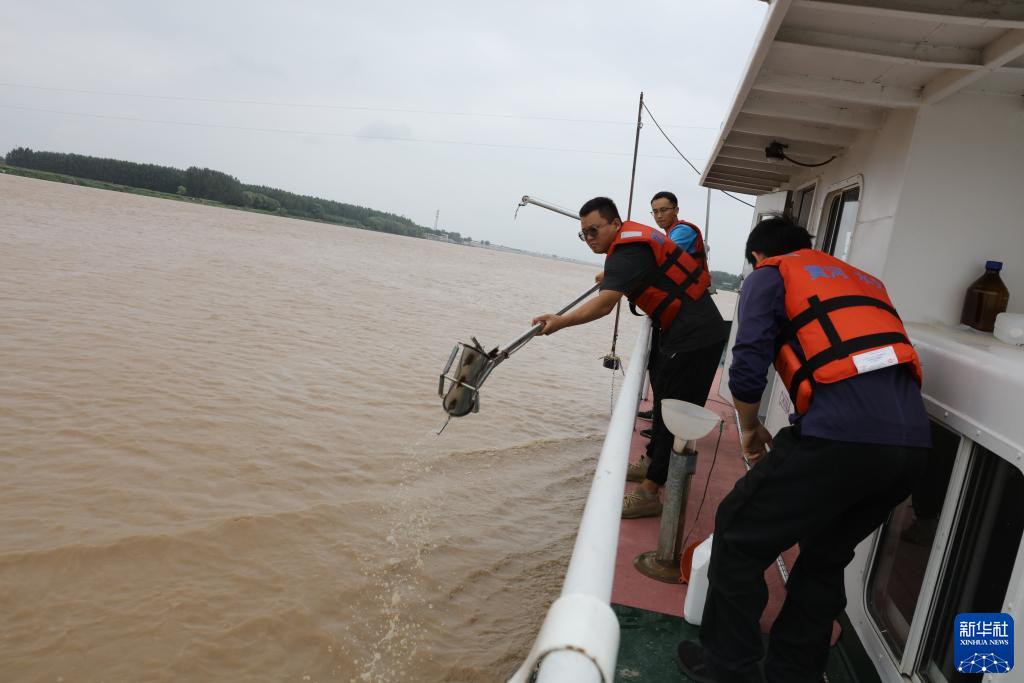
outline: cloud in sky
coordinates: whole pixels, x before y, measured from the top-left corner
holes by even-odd
[[[626,210],[637,103],[640,92],[678,147],[703,169],[751,51],[766,5],[752,0],[526,3],[301,2],[286,4],[187,1],[164,5],[116,0],[104,3],[17,3],[7,8],[0,34],[0,154],[19,145],[178,166],[203,165],[228,172],[243,180],[399,213],[428,226],[441,211],[440,227],[511,246],[572,257],[596,259],[575,237],[573,221],[531,206],[512,219],[518,198],[527,193],[572,208],[598,193],[611,196]],[[641,135],[633,218],[649,221],[647,201],[657,190],[670,189],[680,195],[683,216],[703,225],[705,194],[694,175],[648,120]],[[738,272],[752,209],[712,192],[711,240],[713,268]]]

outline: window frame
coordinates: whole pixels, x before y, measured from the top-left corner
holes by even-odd
[[[920,671],[929,652],[929,638],[933,631],[934,621],[943,610],[939,600],[955,577],[948,573],[954,556],[950,546],[965,515],[970,486],[968,479],[975,470],[979,452],[984,449],[1024,474],[1023,458],[1018,454],[1017,458],[1009,457],[1004,448],[993,448],[980,430],[965,428],[969,425],[947,410],[933,410],[926,399],[930,420],[960,436],[960,443],[956,451],[955,460],[918,599],[902,654],[897,656],[882,631],[883,627],[876,619],[869,604],[871,581],[882,550],[883,533],[876,532],[870,543],[862,564],[856,561],[858,575],[854,583],[847,573],[847,586],[859,586],[859,595],[856,601],[850,600],[850,607],[856,606],[857,614],[850,614],[868,630],[861,638],[866,650],[872,657],[883,681],[911,681],[915,683],[930,683],[930,679],[923,677]],[[1020,542],[1003,604],[1003,611],[1013,612],[1024,597],[1024,537]]]
[[[814,207],[814,202],[817,196],[818,177],[792,189],[792,197],[790,205],[790,213],[793,219],[799,224],[800,217],[804,210],[804,204],[807,203],[807,213],[806,224],[801,225],[813,235],[811,224],[814,220],[815,216],[812,212]],[[799,206],[797,206],[797,199],[799,199]]]

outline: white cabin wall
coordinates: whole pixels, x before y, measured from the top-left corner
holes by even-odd
[[[915,125],[916,111],[892,111],[881,129],[863,132],[839,159],[822,167],[803,169],[785,189],[797,189],[814,180],[816,186],[808,228],[815,235],[822,226],[826,198],[833,187],[859,176],[861,180],[861,199],[851,245],[850,262],[865,271],[880,276],[884,269],[895,216],[898,209],[912,133]],[[761,403],[765,424],[772,433],[787,425],[792,406],[785,387],[773,378]],[[894,299],[895,306],[900,309],[901,303]],[[759,200],[757,210],[763,209]]]
[[[899,205],[910,144],[916,118],[916,110],[896,110],[889,114],[883,127],[876,131],[864,131],[840,158],[825,166],[815,169],[803,169],[790,188],[801,187],[812,181],[817,182],[808,229],[815,235],[823,227],[825,200],[832,187],[858,176],[862,179],[860,205],[848,259],[853,265],[879,277],[883,272],[895,214]]]
[[[903,192],[910,142],[917,118],[917,111],[904,110],[891,112],[885,126],[879,132],[861,135],[862,144],[851,150],[851,167],[845,176],[860,173],[862,181],[859,212],[853,234],[848,261],[862,270],[880,276],[885,268],[895,218]]]
[[[1004,261],[1002,277],[1010,291],[1009,312],[1024,312],[1024,108],[1019,98],[963,92],[947,101],[920,110],[912,144],[886,267],[881,276],[904,319],[958,324],[966,287],[983,273],[985,260]]]

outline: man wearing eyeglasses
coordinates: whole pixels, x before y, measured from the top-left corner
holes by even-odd
[[[669,191],[660,191],[651,198],[651,214],[659,228],[665,231],[666,235],[683,250],[701,260],[707,269],[706,252],[700,232],[696,225],[679,218],[678,200],[675,194]],[[644,455],[637,461],[630,464],[627,473],[627,481],[642,482],[648,479],[650,465],[656,453],[663,457],[664,461],[655,466],[653,483],[662,486],[667,473],[668,455],[655,448],[655,441],[653,437],[648,444]],[[656,324],[652,329],[648,366],[652,387],[661,386],[655,379],[660,352],[660,330]],[[652,436],[656,430],[663,427],[659,407],[661,397],[654,393],[652,409],[638,414],[642,418],[652,419],[652,428],[643,434]],[[645,490],[650,491],[658,490],[650,484],[646,484]],[[643,502],[642,507],[651,507],[649,503]],[[631,514],[633,510],[624,510],[624,514]],[[636,314],[635,306],[630,309]]]
[[[607,255],[599,295],[565,315],[538,315],[532,323],[544,322],[543,334],[551,334],[565,327],[587,323],[607,315],[624,295],[651,317],[660,330],[657,370],[652,376],[652,388],[656,400],[649,465],[639,487],[625,496],[623,503],[623,518],[657,516],[663,507],[657,494],[666,480],[672,436],[660,418],[660,399],[675,398],[700,405],[706,402],[728,334],[728,329],[709,293],[710,278],[702,259],[681,249],[660,231],[632,222],[622,223],[613,200],[597,197],[584,204],[580,211],[582,229],[579,234],[593,252]],[[699,235],[695,234],[692,242],[703,251]],[[661,212],[674,221],[670,212]]]
[[[681,248],[694,254],[696,250],[696,241],[699,236],[699,232],[693,224],[679,219],[678,199],[674,193],[667,191],[661,191],[654,195],[651,201],[651,213],[657,225]]]
[[[667,191],[660,191],[651,199],[651,214],[657,224],[680,248],[703,261],[706,268],[706,255],[699,230],[695,225],[679,219],[678,199],[674,193]],[[659,337],[658,328],[652,328],[651,348],[648,369],[652,376],[655,371],[658,354]],[[650,449],[647,456],[637,463],[631,465],[628,477],[629,481],[641,481],[647,469]],[[640,415],[653,420],[653,410]]]

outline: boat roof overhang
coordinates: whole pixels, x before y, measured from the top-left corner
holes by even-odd
[[[700,183],[707,187],[756,195],[773,192],[788,183],[799,167],[788,161],[768,161],[764,148],[774,141],[787,145],[786,155],[806,163],[817,163],[844,152],[861,132],[881,129],[889,112],[935,104],[962,90],[1021,96],[1024,92],[1024,0],[771,0],[760,35]]]

